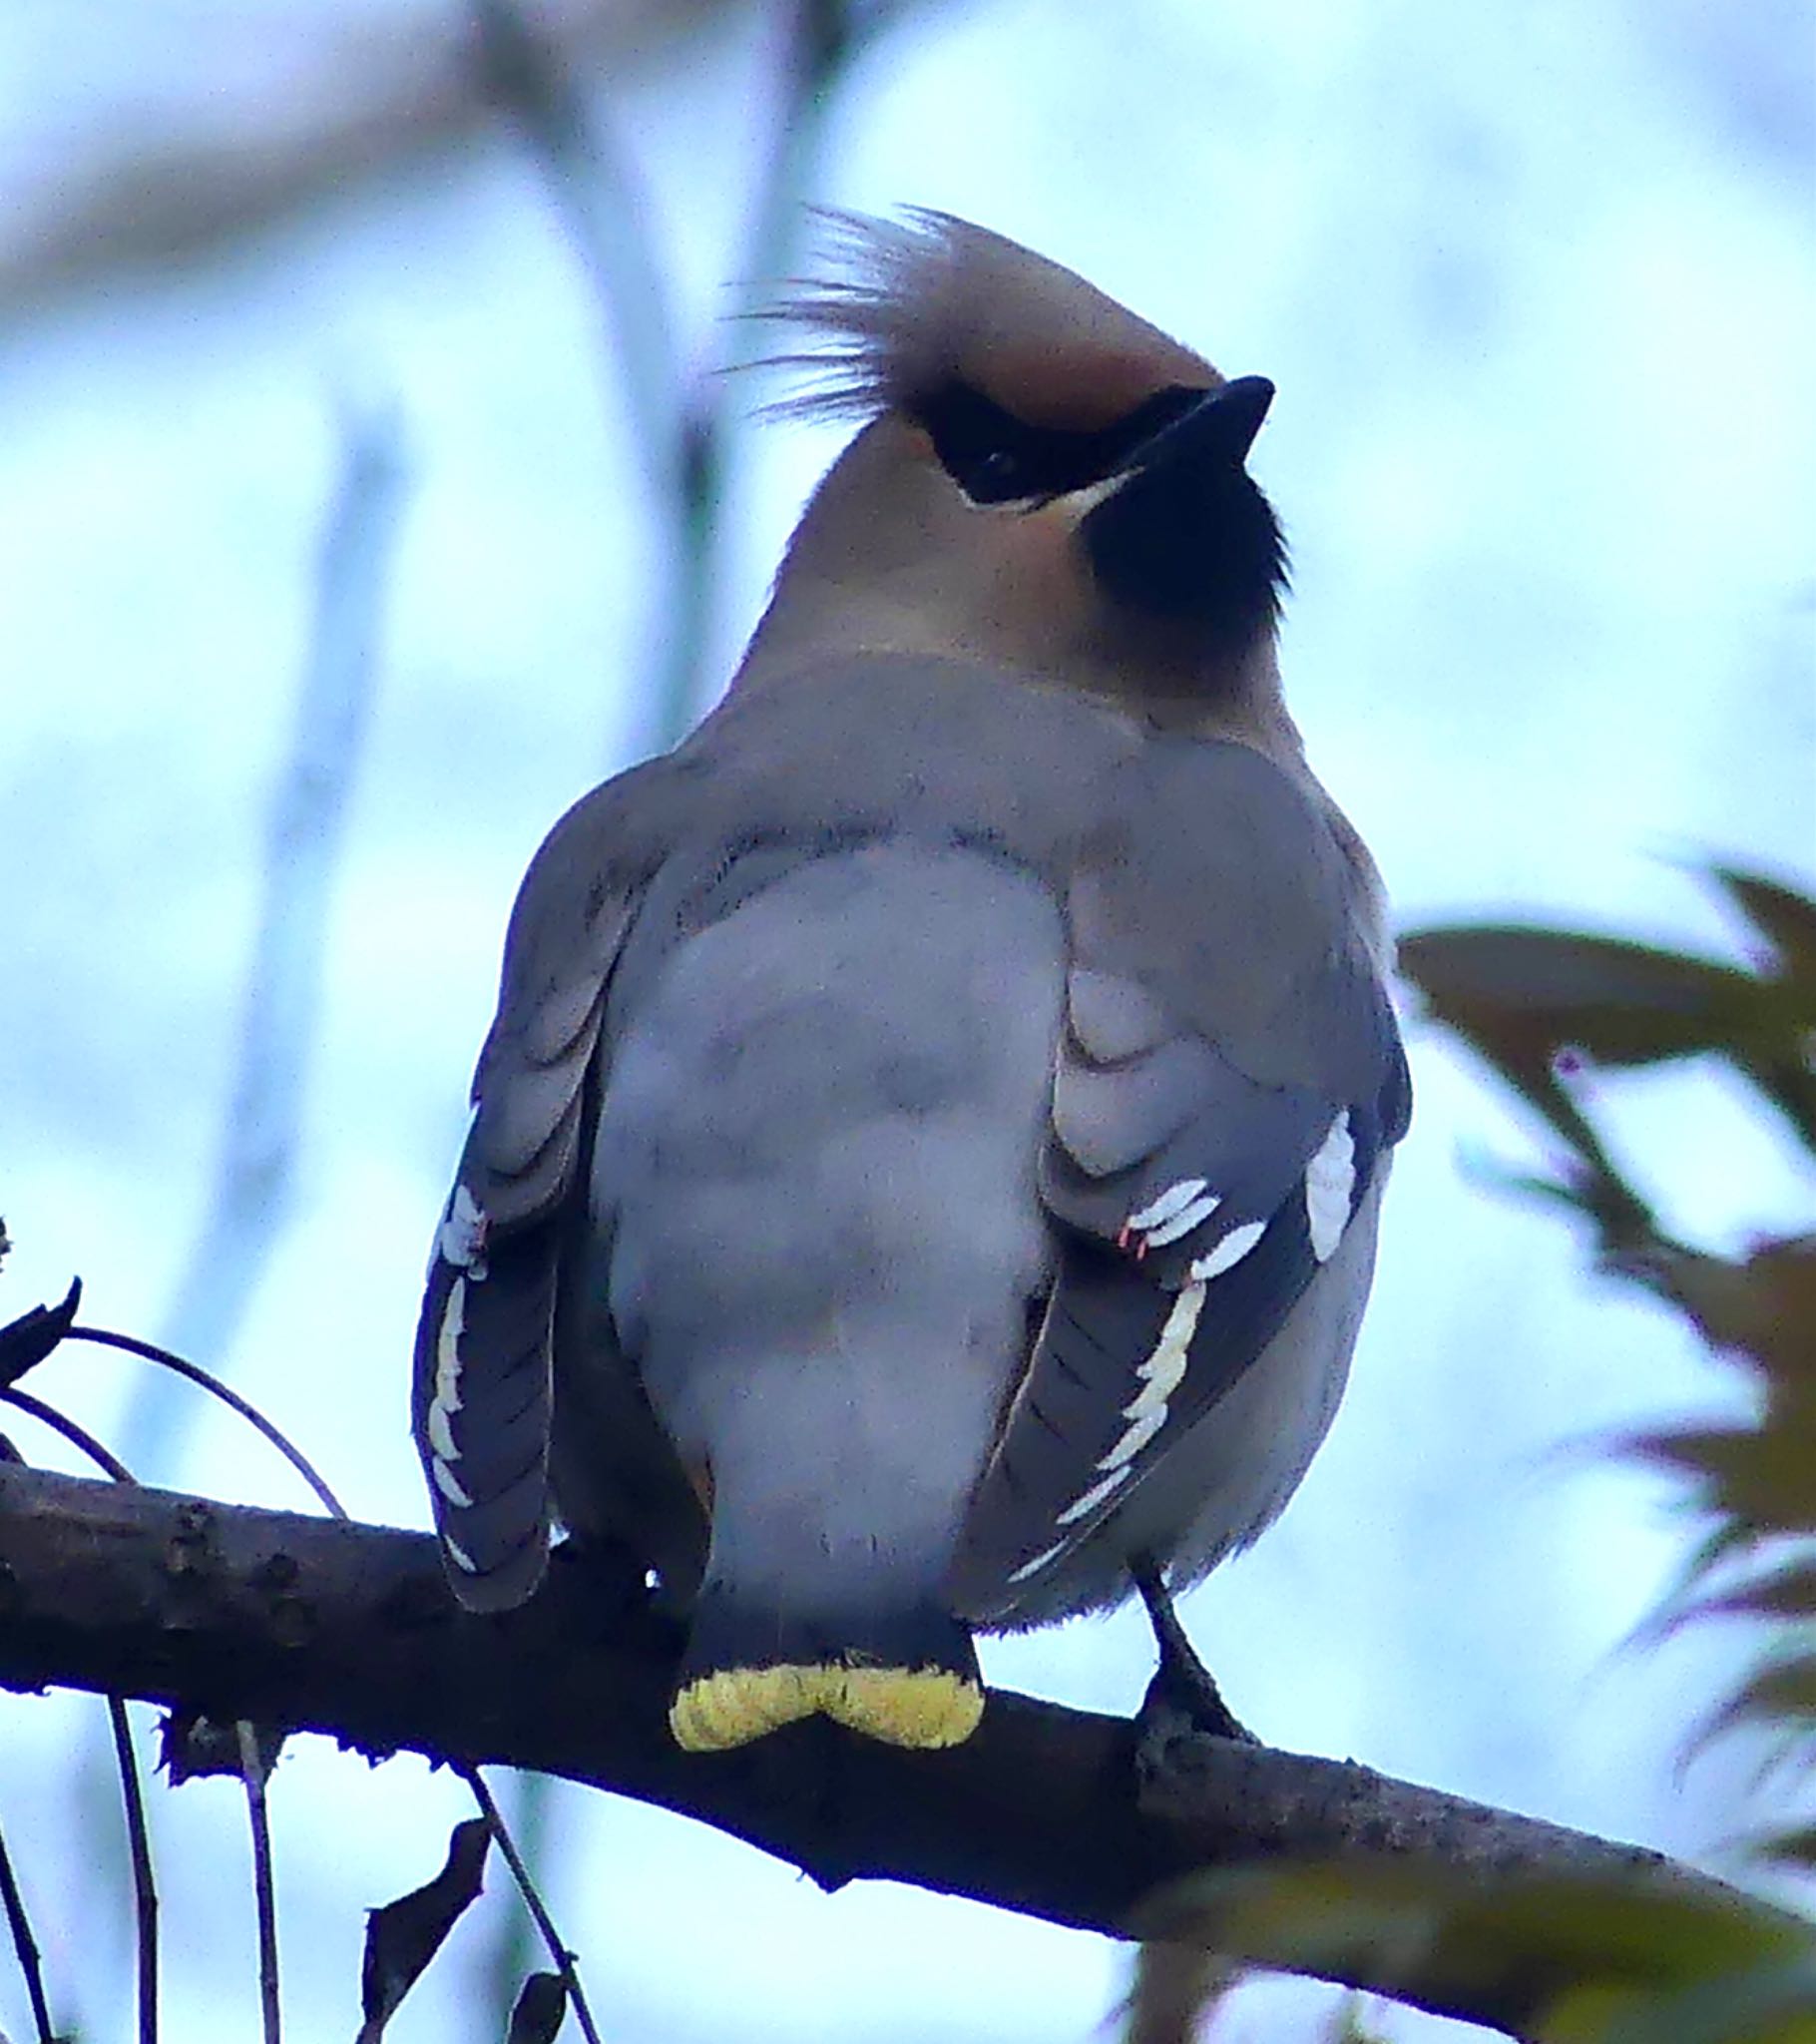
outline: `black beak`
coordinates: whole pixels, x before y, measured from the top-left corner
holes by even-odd
[[[1113,607],[1185,630],[1207,644],[1242,649],[1272,627],[1285,579],[1284,549],[1273,511],[1242,465],[1275,393],[1267,377],[1248,376],[1222,385],[1129,454],[1116,489],[1086,515],[1079,530],[1098,585]]]
[[[1135,450],[1129,465],[1139,469],[1158,461],[1174,461],[1192,466],[1237,468],[1242,465],[1275,396],[1275,385],[1264,376],[1245,376],[1219,386],[1182,417]]]

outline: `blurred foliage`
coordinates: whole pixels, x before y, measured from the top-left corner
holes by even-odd
[[[1622,1174],[1593,1124],[1589,1073],[1706,1057],[1741,1075],[1816,1168],[1816,900],[1772,878],[1716,866],[1709,877],[1742,922],[1750,960],[1742,966],[1589,933],[1518,926],[1442,928],[1408,937],[1400,961],[1434,1021],[1456,1034],[1542,1118],[1555,1154],[1549,1174],[1509,1182],[1589,1222],[1601,1267],[1650,1289],[1748,1377],[1757,1399],[1750,1422],[1647,1430],[1620,1445],[1678,1474],[1710,1528],[1650,1631],[1721,1617],[1751,1620],[1761,1642],[1736,1693],[1716,1705],[1699,1738],[1746,1726],[1766,1738],[1775,1778],[1794,1791],[1816,1783],[1816,1234],[1759,1239],[1735,1259],[1675,1239]],[[1513,2034],[1549,2044],[1816,2044],[1816,1929],[1774,1907],[1689,1895],[1647,1870],[1565,1881],[1511,1873],[1479,1877],[1375,1855],[1335,1863],[1208,1870],[1150,1899],[1138,1928],[1151,1939],[1138,1960],[1126,2044],[1183,2044],[1248,1965],[1368,1978],[1411,2001],[1496,2007]],[[1803,1819],[1752,1841],[1758,1860],[1816,1874],[1816,1822]],[[1333,2038],[1365,2036],[1347,2004]]]
[[[1204,1975],[1207,1995],[1171,2032],[1149,2026],[1146,1990],[1154,1975],[1149,1945],[1133,1999],[1131,2033],[1146,2044],[1180,2044],[1249,1963],[1362,1981],[1415,2002],[1492,2013],[1512,2035],[1546,2044],[1806,2044],[1816,2036],[1816,1939],[1799,1920],[1773,1908],[1688,1889],[1670,1869],[1635,1866],[1630,1874],[1463,1876],[1456,1868],[1381,1852],[1327,1862],[1212,1869],[1171,1885],[1144,1905],[1137,1927],[1177,1949],[1189,1940],[1219,1953]],[[1697,1998],[1718,1983],[1747,2011],[1746,2024],[1713,2028]],[[1781,2024],[1759,2026],[1769,1990],[1800,1997]],[[1344,2009],[1334,2038],[1367,2037]]]
[[[1588,1067],[1630,1068],[1699,1054],[1722,1061],[1749,1081],[1816,1168],[1816,901],[1774,880],[1717,866],[1710,877],[1742,919],[1753,956],[1750,969],[1603,938],[1518,927],[1434,931],[1407,939],[1401,961],[1435,1019],[1455,1031],[1542,1114],[1564,1152],[1556,1177],[1518,1183],[1588,1217],[1605,1267],[1644,1285],[1689,1320],[1708,1344],[1747,1372],[1759,1399],[1753,1423],[1647,1431],[1625,1443],[1631,1451],[1681,1474],[1711,1529],[1658,1623],[1668,1629],[1696,1617],[1747,1616],[1761,1622],[1763,1648],[1746,1683],[1712,1718],[1709,1732],[1744,1723],[1768,1729],[1785,1761],[1816,1772],[1816,1234],[1760,1239],[1734,1260],[1674,1240],[1617,1171],[1584,1111],[1580,1081]],[[1765,1842],[1775,1855],[1816,1870],[1809,1827]]]

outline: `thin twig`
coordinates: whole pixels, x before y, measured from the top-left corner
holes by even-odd
[[[551,203],[602,318],[609,366],[623,397],[644,495],[655,508],[658,543],[668,551],[660,580],[666,595],[652,609],[654,639],[649,658],[658,675],[659,717],[637,750],[664,749],[678,738],[676,705],[690,701],[693,667],[687,521],[688,467],[682,431],[682,387],[669,286],[654,245],[646,196],[633,164],[606,119],[591,107],[562,54],[511,0],[471,0],[485,87],[522,132],[544,176]]]
[[[282,2044],[273,1863],[266,1796],[266,1774],[254,1725],[242,1718],[236,1724],[241,1776],[245,1790],[251,1837],[259,1954],[259,1978],[263,2044]]]
[[[199,271],[273,230],[355,202],[412,174],[431,178],[482,129],[491,111],[470,61],[471,29],[453,10],[295,8],[285,21],[299,32],[274,46],[249,9],[226,9],[214,21],[201,87],[162,107],[157,121],[117,121],[104,133],[77,117],[59,124],[45,157],[58,167],[55,177],[13,181],[0,230],[0,310],[9,325],[72,292],[98,292],[116,301],[125,289]],[[577,61],[641,75],[687,62],[689,32],[720,9],[710,0],[538,0],[539,21]],[[283,95],[283,120],[268,118],[273,90]],[[254,39],[277,51],[274,59],[253,58]]]
[[[26,1412],[74,1445],[115,1481],[131,1484],[135,1481],[130,1469],[101,1442],[78,1423],[31,1393],[15,1385],[0,1391],[0,1398]]]
[[[772,131],[771,155],[759,187],[750,243],[753,260],[744,281],[746,296],[760,298],[771,292],[788,271],[790,255],[798,237],[803,207],[818,186],[826,118],[838,81],[859,49],[883,24],[879,9],[865,18],[845,0],[794,0],[782,61],[782,105]],[[733,328],[737,362],[748,361],[753,344],[749,322],[739,321]]]
[[[656,713],[644,738],[648,749],[668,748],[682,736],[698,712],[725,479],[729,405],[716,378],[708,401],[688,394],[664,275],[637,173],[602,116],[589,106],[562,57],[527,23],[513,0],[472,0],[488,85],[521,128],[543,167],[550,195],[599,308],[636,442],[637,458],[669,556],[665,599],[654,608],[662,636],[654,661]],[[900,9],[854,9],[847,0],[793,0],[783,34],[780,103],[758,192],[744,290],[753,300],[767,297],[786,268],[805,200],[817,186],[827,111],[835,84],[859,47]],[[745,364],[750,347],[733,326],[734,367]]]
[[[274,1886],[274,1867],[269,1828],[265,1771],[254,1724],[241,1718],[236,1724],[241,1776],[246,1795],[251,1837],[259,1958],[260,2009],[264,2044],[281,2044],[281,2016]],[[156,1343],[104,1329],[75,1326],[66,1338],[113,1347],[155,1362],[207,1390],[249,1423],[287,1459],[331,1516],[345,1521],[347,1514],[332,1490],[297,1447],[258,1409],[208,1371]]]
[[[587,2044],[602,2043],[580,1980],[575,1954],[566,1947],[478,1767],[457,1770],[468,1785],[506,1860],[527,1909],[534,1920],[556,1968],[567,1987],[570,2004]]]
[[[158,1901],[140,1770],[123,1698],[110,1694],[106,1698],[126,1816],[135,1896],[138,2026],[140,2044],[157,2044],[159,1991]],[[14,1385],[0,1392],[0,1397],[32,1416],[77,1447],[117,1483],[134,1486],[136,1481],[126,1464],[82,1426],[42,1400]]]
[[[539,24],[533,28],[513,0],[472,0],[483,87],[520,128],[542,167],[552,202],[606,320],[620,377],[629,389],[638,456],[646,485],[661,501],[672,490],[675,453],[672,423],[678,408],[677,354],[668,289],[647,229],[647,207],[633,167],[611,130],[593,115],[573,71]]]
[[[152,1361],[202,1387],[248,1422],[288,1461],[332,1517],[344,1518],[348,1515],[330,1487],[296,1445],[255,1406],[206,1369],[157,1344],[137,1337],[99,1328],[72,1325],[65,1338],[113,1347]]]
[[[377,635],[388,566],[404,496],[405,469],[398,423],[388,409],[348,417],[340,478],[322,528],[311,638],[298,697],[293,741],[272,801],[260,918],[245,988],[237,1063],[211,1209],[178,1287],[170,1346],[189,1354],[221,1357],[233,1339],[286,1217],[307,1068],[318,1030],[333,876],[342,848],[349,793],[369,721]],[[128,1456],[142,1467],[164,1446],[166,1404],[148,1384],[129,1406],[124,1431]]]
[[[138,1990],[141,2044],[156,2044],[158,2028],[158,1904],[141,1779],[124,1703],[111,1695],[107,1700],[126,1809],[135,1891],[138,1940]],[[266,1794],[266,1774],[253,1723],[241,1718],[235,1726],[250,1825],[259,1952],[260,2003],[264,2044],[282,2044],[273,1866]],[[279,1431],[252,1406],[198,1366],[151,1343],[97,1329],[71,1328],[69,1338],[87,1339],[147,1357],[204,1386],[253,1423],[299,1470],[331,1515],[344,1521],[348,1515],[325,1483]],[[134,1483],[130,1468],[85,1429],[27,1391],[12,1386],[0,1395],[76,1444],[117,1482]],[[9,1891],[8,1914],[12,1915],[10,1866],[0,1872]],[[40,1984],[34,2005],[43,1998]]]
[[[818,187],[827,113],[837,81],[864,38],[847,0],[792,0],[782,49],[780,105],[773,125],[768,162],[759,181],[741,289],[742,310],[770,301],[789,268],[806,202]],[[742,408],[729,397],[734,385],[722,375],[698,386],[678,425],[681,446],[680,579],[670,614],[673,641],[660,701],[663,746],[677,743],[702,707],[704,658],[730,460],[731,431]],[[750,320],[728,321],[729,372],[751,366],[756,345]]]
[[[243,1719],[236,1722],[241,1775],[246,1794],[251,1837],[259,1955],[260,2004],[264,2044],[282,2044],[273,1862],[269,1828],[265,1770],[254,1725]],[[289,1461],[330,1515],[345,1521],[347,1513],[327,1483],[288,1438],[253,1405],[206,1370],[156,1343],[104,1329],[74,1326],[66,1338],[113,1347],[157,1363],[205,1389],[250,1423]],[[113,1463],[113,1473],[131,1481],[123,1463]],[[142,1944],[141,1957],[142,1994],[146,1961]],[[117,1751],[122,1731],[117,1723],[115,1735]],[[101,1445],[91,1440],[87,1444],[93,1451]],[[129,1796],[129,1810],[138,1797]]]
[[[883,24],[880,9],[864,16],[846,0],[792,0],[783,37],[779,107],[771,129],[769,158],[758,182],[739,293],[741,313],[770,302],[790,269],[806,204],[819,187],[827,115],[840,77],[865,41]],[[727,356],[719,374],[698,384],[679,427],[682,449],[681,574],[671,617],[675,640],[662,700],[663,745],[678,743],[702,707],[705,694],[704,659],[729,473],[733,429],[743,412],[730,374],[753,366],[757,354],[756,327],[748,318],[733,317],[725,324]]]
[[[159,1994],[158,1901],[141,1776],[125,1702],[112,1694],[106,1698],[126,1813],[135,1896],[138,2032],[139,2044],[157,2044],[159,2029]]]
[[[491,88],[522,129],[543,167],[550,195],[600,310],[636,442],[638,464],[669,554],[667,599],[656,608],[661,630],[649,747],[666,748],[681,739],[698,712],[725,475],[728,430],[726,385],[714,378],[709,402],[689,397],[663,272],[636,172],[603,117],[589,106],[559,55],[526,22],[513,0],[473,0]],[[817,183],[827,107],[838,77],[882,13],[858,23],[846,0],[793,0],[784,34],[781,92],[769,160],[759,184],[745,291],[766,298],[785,269],[805,199]],[[751,343],[733,337],[740,366]]]
[[[43,1977],[40,1950],[32,1931],[22,1895],[4,1839],[0,1833],[0,1894],[33,2015],[37,2044],[56,2044]]]
[[[272,803],[260,921],[245,989],[238,1060],[212,1205],[178,1288],[172,1347],[215,1356],[227,1351],[256,1287],[285,1218],[309,1052],[316,1036],[332,880],[341,847],[347,799],[369,713],[377,626],[389,555],[403,499],[404,468],[397,419],[387,410],[348,418],[340,480],[322,528],[310,643],[298,699],[294,739]],[[121,1424],[127,1458],[143,1466],[162,1460],[176,1409],[157,1378],[136,1383]],[[127,1468],[85,1435],[81,1443],[117,1479],[132,1480]]]
[[[527,1869],[547,1871],[550,1860],[550,1818],[558,1788],[553,1778],[531,1771],[512,1771],[501,1784],[496,1800],[499,1822],[505,1825]],[[533,1919],[524,1910],[512,1909],[497,1923],[487,1961],[490,2001],[500,2012],[513,2006],[524,1977],[531,1967],[539,1940]]]

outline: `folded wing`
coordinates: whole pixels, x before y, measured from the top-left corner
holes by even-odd
[[[585,1121],[607,987],[654,861],[641,820],[662,762],[615,779],[582,800],[553,831],[525,877],[507,941],[499,1007],[472,1085],[475,1116],[430,1261],[415,1349],[413,1423],[451,1581],[462,1603],[476,1609],[504,1609],[530,1595],[544,1570],[550,1527],[548,1465],[552,1412],[552,1343],[562,1249],[574,1200],[584,1198]]]
[[[1256,753],[1236,745],[1156,738],[1115,776],[1103,821],[1086,844],[1071,890],[1068,1014],[1058,1053],[1041,1191],[1062,1235],[1060,1270],[1025,1372],[973,1505],[958,1581],[961,1606],[1015,1622],[1018,1607],[1038,1605],[1070,1556],[1124,1506],[1257,1360],[1332,1257],[1409,1115],[1410,1091],[1398,1034],[1378,968],[1371,879],[1348,848],[1342,824],[1311,792]]]

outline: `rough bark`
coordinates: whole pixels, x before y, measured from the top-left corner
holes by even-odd
[[[559,1555],[545,1588],[522,1610],[478,1618],[454,1606],[427,1536],[0,1466],[0,1684],[22,1691],[61,1685],[328,1735],[374,1758],[405,1748],[430,1757],[540,1770],[696,1816],[797,1864],[823,1883],[882,1876],[1113,1934],[1151,1889],[1187,1871],[1274,1856],[1386,1851],[1468,1874],[1522,1868],[1557,1874],[1633,1870],[1716,1889],[1655,1855],[1383,1777],[1355,1765],[1189,1736],[1167,1742],[1161,1767],[1138,1769],[1131,1723],[997,1692],[974,1739],[944,1755],[907,1755],[808,1724],[724,1757],[685,1757],[669,1740],[665,1717],[679,1640],[672,1623],[648,1605],[637,1572],[609,1573]],[[1507,2011],[1408,1994],[1445,2013],[1492,2022]]]

